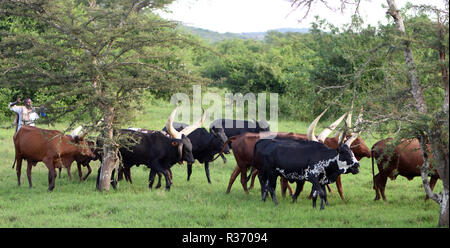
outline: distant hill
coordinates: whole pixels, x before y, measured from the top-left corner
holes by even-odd
[[[310,29],[304,28],[282,28],[273,30],[269,30],[265,32],[254,32],[232,33],[228,32],[224,33],[221,33],[205,29],[189,26],[182,26],[182,28],[188,32],[199,36],[208,41],[212,43],[220,41],[226,39],[238,38],[239,39],[248,39],[263,40],[266,34],[270,31],[274,31],[282,33],[291,32],[308,33]]]

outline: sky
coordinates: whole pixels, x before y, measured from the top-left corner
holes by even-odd
[[[309,28],[316,14],[337,26],[351,22],[350,18],[354,11],[354,7],[350,6],[342,13],[340,10],[334,11],[327,9],[319,0],[312,8],[306,19],[299,21],[304,15],[305,11],[300,9],[294,10],[289,1],[285,0],[177,0],[168,7],[168,13],[160,11],[158,13],[164,18],[181,22],[185,25],[197,27],[222,33],[229,32],[235,33],[248,32],[263,32],[274,29],[281,28]],[[387,5],[385,0],[363,0],[360,6],[360,14],[366,24],[370,24],[376,26],[379,21],[384,24],[388,22],[385,16],[386,8],[382,8],[382,4]],[[443,0],[409,0],[414,4],[429,4],[437,6],[443,6]],[[397,6],[400,8],[404,6],[407,0],[396,0]],[[329,0],[336,5],[330,7],[339,8],[339,1],[335,0]]]

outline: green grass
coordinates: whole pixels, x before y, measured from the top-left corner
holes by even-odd
[[[334,193],[328,196],[330,205],[323,211],[312,208],[312,202],[307,198],[311,184],[307,183],[297,202],[293,205],[289,197],[283,199],[277,186],[279,205],[275,206],[269,197],[265,203],[261,201],[259,181],[255,181],[255,188],[251,190],[249,196],[244,193],[238,177],[229,194],[225,194],[229,178],[236,165],[233,155],[227,155],[228,163],[224,165],[220,158],[210,165],[212,184],[208,184],[203,167],[198,162],[194,165],[191,180],[187,182],[185,165],[176,165],[172,168],[174,183],[168,193],[163,189],[148,190],[148,169],[144,166],[132,167],[133,185],[121,180],[118,190],[99,194],[95,189],[95,180],[100,162],[92,162],[93,172],[85,182],[79,182],[75,162],[72,167],[73,180],[69,181],[66,170],[63,170],[61,178],[57,178],[55,190],[51,193],[47,192],[48,183],[47,176],[48,171],[43,163],[38,163],[32,172],[33,188],[28,188],[26,169],[22,168],[22,186],[18,187],[15,170],[11,169],[14,158],[14,148],[12,140],[13,130],[0,129],[0,227],[239,227],[421,227],[437,227],[439,206],[431,200],[424,203],[425,194],[419,177],[409,182],[406,178],[399,177],[394,181],[388,181],[386,189],[387,202],[373,200],[375,193],[372,187],[371,159],[363,158],[360,173],[356,175],[343,175],[342,179],[346,201],[342,201],[337,193],[336,187],[332,185]],[[154,101],[145,107],[144,113],[132,126],[159,129],[163,127],[172,108],[168,103]],[[279,121],[279,131],[289,131],[305,133],[308,123],[289,121]],[[378,140],[368,138],[365,142],[369,147]],[[441,191],[443,182],[439,181],[434,192]],[[67,128],[63,123],[54,128],[61,130]]]

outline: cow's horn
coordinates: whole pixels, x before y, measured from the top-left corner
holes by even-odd
[[[80,132],[82,128],[81,124],[80,126],[79,126],[71,132],[70,137],[71,135],[73,139],[74,138],[79,135]]]
[[[316,118],[310,125],[307,132],[307,139],[313,141],[318,141],[314,134],[314,130],[318,122],[323,115],[324,115],[328,108],[327,108],[317,117]]]
[[[202,108],[202,115],[199,121],[198,121],[192,125],[190,125],[186,127],[182,130],[180,132],[186,136],[188,135],[198,128],[202,126],[203,123],[206,118],[206,112],[204,108]]]
[[[173,126],[173,122],[178,108],[177,106],[172,112],[168,119],[166,123],[166,128],[170,136],[176,139],[181,139],[182,135],[182,133],[177,131]]]
[[[344,115],[343,115],[329,126],[327,127],[319,134],[318,139],[319,141],[324,142],[325,138],[327,138],[330,133],[340,124],[347,114],[346,112]]]
[[[356,138],[358,137],[359,133],[358,131],[357,133],[353,133],[352,136],[344,143],[347,144],[350,148],[351,146],[351,145]]]

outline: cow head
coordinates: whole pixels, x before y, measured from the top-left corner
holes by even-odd
[[[351,111],[347,120],[347,127],[340,137],[336,150],[338,154],[337,159],[337,164],[341,174],[351,173],[356,175],[359,171],[359,163],[350,147],[353,142],[357,139],[359,133],[353,133],[351,137],[347,139],[344,144],[344,140],[346,137],[346,132],[349,125],[348,119],[351,119]],[[307,136],[308,140],[312,140],[318,142],[325,143],[325,138],[340,124],[347,114],[346,113],[333,123],[322,131],[316,139],[314,134],[314,130],[318,122],[322,116],[327,110],[326,109],[309,125]]]
[[[256,131],[259,132],[266,132],[270,131],[270,126],[268,122],[264,120],[260,120],[262,121],[256,121]]]
[[[343,133],[341,142],[339,144],[338,148],[336,149],[338,153],[338,157],[337,161],[338,167],[341,173],[341,174],[345,174],[350,173],[355,174],[359,173],[359,163],[349,145],[353,142],[356,137],[355,135],[353,136],[344,143],[342,142],[344,138],[345,135]]]
[[[82,154],[80,155],[86,156],[92,159],[93,159],[96,157],[94,153],[93,153],[89,144],[85,139],[87,132],[82,132],[80,135],[80,132],[82,128],[82,126],[78,126],[70,135],[71,138],[72,136],[72,141],[77,145],[78,151]]]
[[[176,147],[177,147],[178,154],[179,158],[179,161],[186,161],[189,163],[194,163],[194,158],[192,152],[192,144],[190,140],[186,135],[182,134],[181,139],[172,139],[172,145]]]
[[[206,117],[206,112],[202,107],[203,114],[199,121],[193,124],[186,127],[180,131],[178,131],[173,127],[173,123],[176,113],[178,106],[172,112],[165,126],[168,132],[172,139],[172,145],[177,147],[177,149],[180,162],[184,160],[190,163],[194,163],[194,158],[192,152],[192,144],[187,136],[202,125]]]
[[[215,139],[215,141],[219,141],[216,143],[220,146],[220,150],[228,139],[225,133],[223,128],[211,128],[210,131],[210,133],[214,135]],[[226,146],[224,150],[225,155],[230,153],[229,146]]]

